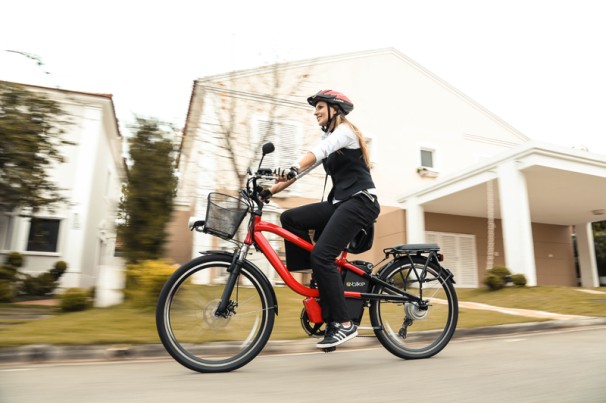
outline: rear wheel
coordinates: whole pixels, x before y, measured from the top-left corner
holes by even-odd
[[[450,280],[445,280],[440,274],[439,266],[433,263],[428,264],[426,271],[423,270],[425,263],[425,257],[414,257],[411,262],[408,258],[404,258],[381,273],[381,278],[392,285],[415,296],[422,298],[422,303],[409,302],[405,303],[386,300],[375,300],[371,302],[370,313],[371,322],[377,338],[386,349],[396,356],[406,359],[417,359],[430,357],[438,353],[447,345],[454,333],[458,318],[458,302],[455,290]],[[390,295],[394,293],[381,286],[374,286],[373,293]]]
[[[242,266],[238,280],[230,297],[227,312],[222,315],[215,315],[225,285],[216,280],[226,277],[232,256],[217,254],[202,256],[191,261],[178,269],[165,284],[159,296],[156,313],[156,325],[161,340],[165,348],[176,361],[188,368],[200,372],[224,372],[234,370],[246,364],[259,354],[269,339],[273,327],[276,305],[268,282],[259,271],[246,264]]]

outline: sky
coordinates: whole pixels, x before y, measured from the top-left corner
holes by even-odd
[[[86,0],[0,0],[0,79],[79,91],[112,94],[123,134],[136,115],[155,117],[183,128],[194,79],[201,77],[275,63],[390,47],[395,48],[441,78],[532,139],[568,147],[585,148],[606,157],[606,0],[375,0],[371,1],[227,0],[169,0]]]

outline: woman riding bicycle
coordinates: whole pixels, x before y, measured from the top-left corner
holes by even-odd
[[[314,230],[316,243],[311,253],[304,250],[289,242],[285,242],[287,267],[291,271],[311,268],[319,291],[323,320],[327,325],[324,339],[317,344],[318,349],[334,347],[357,336],[357,327],[352,321],[347,309],[342,278],[335,263],[336,258],[362,229],[366,228],[376,220],[380,211],[375,188],[369,169],[370,164],[368,152],[363,134],[345,116],[353,110],[354,105],[344,94],[331,90],[323,90],[307,99],[310,105],[315,107],[315,116],[324,133],[319,143],[289,168],[280,170],[277,183],[261,194],[266,199],[286,188],[295,182],[299,172],[309,171],[322,163],[333,184],[327,200],[291,209],[281,214],[282,227],[311,243],[309,230]]]

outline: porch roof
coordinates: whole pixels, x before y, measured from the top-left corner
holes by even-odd
[[[499,188],[497,171],[500,165],[514,160],[518,169],[523,172],[527,186],[530,213],[532,222],[559,225],[569,225],[606,220],[606,156],[544,143],[530,141],[462,171],[437,180],[429,186],[414,190],[399,197],[398,202],[405,206],[407,201],[414,199],[427,212],[476,217],[487,217],[490,197],[488,182],[493,183],[492,202],[494,209],[494,218],[501,219]]]

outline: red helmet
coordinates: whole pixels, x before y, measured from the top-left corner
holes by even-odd
[[[336,91],[330,90],[322,90],[307,99],[309,104],[315,107],[318,102],[323,101],[327,102],[330,105],[337,106],[340,110],[343,115],[346,115],[354,109],[354,105],[348,97],[341,93]]]

